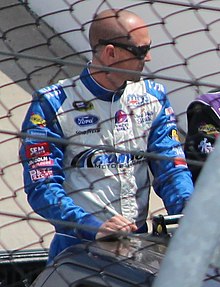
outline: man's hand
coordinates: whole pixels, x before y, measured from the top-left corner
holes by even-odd
[[[102,238],[119,231],[122,232],[127,233],[131,233],[137,230],[137,226],[121,215],[119,214],[114,216],[102,224],[96,236],[96,239]]]

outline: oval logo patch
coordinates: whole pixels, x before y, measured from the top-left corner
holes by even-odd
[[[86,126],[93,125],[97,123],[99,119],[97,116],[93,115],[85,115],[77,117],[73,120],[75,120],[75,123],[79,126]]]

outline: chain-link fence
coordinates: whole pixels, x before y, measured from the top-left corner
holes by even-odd
[[[29,205],[24,190],[22,162],[18,155],[22,139],[28,135],[21,132],[21,126],[31,102],[34,91],[56,83],[60,80],[78,75],[92,57],[88,37],[88,31],[95,14],[107,8],[129,9],[142,17],[148,25],[152,40],[151,50],[152,60],[146,63],[142,74],[144,78],[152,79],[166,86],[168,96],[176,114],[175,121],[179,128],[181,144],[184,146],[187,129],[186,110],[188,106],[197,96],[220,87],[219,48],[220,9],[218,1],[98,1],[94,0],[76,1],[58,0],[44,1],[31,1],[1,0],[0,5],[0,131],[0,188],[0,197],[1,215],[0,236],[1,264],[0,279],[2,286],[28,286],[40,272],[46,263],[48,249],[54,233],[53,225],[35,213]],[[84,271],[79,270],[79,276],[76,283],[64,277],[69,274],[69,269],[60,270],[65,283],[57,283],[70,286],[116,286],[150,286],[159,269],[159,265],[167,244],[167,234],[157,243],[158,238],[131,236],[127,243],[123,238],[113,250],[105,244],[100,249],[100,243],[87,244],[74,250],[69,254],[87,254],[72,262],[75,269],[78,259]],[[167,214],[162,202],[152,191],[148,215],[149,229],[151,233],[152,217],[157,214]],[[94,262],[83,265],[90,252],[95,259],[104,260],[101,256],[107,256],[100,267],[91,271]],[[128,148],[126,152],[133,155],[132,160],[137,162],[143,154]],[[145,157],[159,161],[167,159],[154,154],[145,153]],[[69,144],[68,139],[62,137],[57,141],[64,146]],[[128,275],[130,267],[134,275],[125,283],[121,283]],[[97,148],[91,140],[86,142],[87,148]],[[120,150],[110,148],[109,153],[119,153]],[[58,258],[65,266],[69,264],[64,258]],[[218,274],[218,269],[213,268],[213,278]],[[94,181],[89,183],[89,188],[98,183]],[[120,255],[121,249],[126,251],[122,256],[122,264]],[[105,271],[111,266],[115,268],[110,272]],[[84,174],[84,182],[88,189],[88,183]],[[55,272],[56,266],[48,270]],[[191,163],[200,165],[198,160]],[[84,274],[87,279],[81,282]],[[87,280],[94,277],[97,281]],[[39,135],[32,134],[33,139]],[[102,280],[97,279],[101,273]],[[73,228],[81,228],[77,224]],[[48,135],[45,139],[50,142]]]

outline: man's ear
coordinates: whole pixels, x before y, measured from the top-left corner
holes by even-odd
[[[115,53],[115,49],[113,45],[110,44],[106,46],[105,49],[106,56],[106,60],[110,62],[108,63],[111,64],[113,60],[114,62],[115,60],[116,55]]]

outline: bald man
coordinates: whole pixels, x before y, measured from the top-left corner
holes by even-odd
[[[117,11],[108,10],[101,13],[95,19],[91,26],[89,36],[91,46],[94,52],[92,62],[95,65],[103,65],[125,70],[121,73],[116,72],[104,73],[95,73],[95,69],[91,68],[91,72],[95,80],[107,89],[112,90],[118,89],[120,87],[127,81],[140,81],[140,73],[142,72],[145,62],[151,60],[150,48],[151,40],[148,30],[144,21],[135,14],[125,10]],[[131,51],[137,52],[139,57]],[[134,47],[140,47],[137,51]],[[127,69],[131,73],[125,73]]]
[[[56,232],[50,248],[49,262],[64,249],[83,240],[94,240],[118,231],[128,233],[134,232],[139,233],[147,232],[146,220],[148,212],[150,185],[148,171],[149,167],[154,176],[154,189],[163,200],[168,213],[173,214],[180,213],[193,190],[191,178],[178,137],[174,114],[166,95],[164,85],[140,77],[145,63],[151,60],[150,48],[151,40],[147,26],[139,16],[127,10],[106,10],[97,15],[91,25],[89,36],[92,52],[92,59],[79,76],[61,81],[57,84],[39,90],[34,96],[33,101],[24,120],[22,131],[29,135],[23,141],[20,153],[24,169],[24,183],[29,202],[33,210],[53,224]],[[58,139],[70,139],[71,143],[67,145],[59,144]],[[47,137],[56,139],[56,141],[48,141]],[[30,135],[43,136],[39,139]],[[154,158],[148,157],[149,153],[153,154]]]

